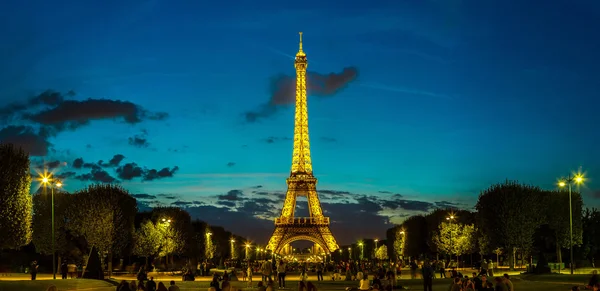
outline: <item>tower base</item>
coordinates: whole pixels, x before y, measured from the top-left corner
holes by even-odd
[[[299,221],[305,223],[292,223],[291,224],[276,223],[276,227],[268,243],[267,248],[277,254],[279,254],[285,246],[295,241],[302,240],[310,241],[320,246],[324,250],[330,253],[338,249],[338,245],[334,237],[331,232],[329,225],[325,225],[321,223],[310,223],[311,218],[305,218],[303,221],[302,218],[295,218],[294,221]]]

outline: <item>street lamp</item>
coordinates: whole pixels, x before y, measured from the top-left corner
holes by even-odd
[[[578,173],[573,176],[570,173],[566,180],[559,180],[558,186],[562,188],[568,185],[569,201],[570,235],[570,241],[569,245],[570,251],[570,273],[573,274],[574,272],[573,249],[573,225],[572,202],[572,185],[575,184],[579,186],[584,182],[584,176],[582,173]]]
[[[360,242],[357,244],[360,246],[361,250],[360,258],[361,260],[364,259],[363,244],[364,243]]]
[[[245,257],[248,262],[249,256],[249,248],[252,246],[248,243],[246,243],[245,246],[246,250],[245,253]]]
[[[350,261],[352,258],[352,254],[351,249],[352,251],[351,247],[348,247],[349,257]]]
[[[51,191],[51,233],[52,231],[51,237],[52,241],[53,273],[53,279],[56,280],[56,256],[55,251],[55,228],[54,193],[54,187],[58,188],[62,187],[62,183],[60,181],[56,181],[56,183],[52,184],[51,177],[49,174],[45,174],[41,177],[41,181],[44,186],[44,192],[47,193],[46,189],[49,184]]]
[[[451,226],[450,229],[450,248],[451,246],[450,253],[450,259],[452,262],[452,258],[453,240],[452,232],[452,228]],[[452,224],[455,218],[455,216],[451,215],[448,217],[446,217],[446,220],[449,221],[450,225],[452,226]],[[456,266],[458,269],[458,255],[457,258],[457,266]]]

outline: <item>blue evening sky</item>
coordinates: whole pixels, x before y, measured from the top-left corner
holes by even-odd
[[[298,32],[303,30],[310,71],[332,80],[346,68],[359,72],[330,91],[309,96],[309,117],[313,163],[324,208],[333,219],[333,230],[344,244],[360,236],[382,236],[385,229],[410,215],[448,206],[472,208],[480,191],[507,178],[552,189],[557,178],[581,167],[590,176],[583,191],[586,205],[599,206],[600,194],[594,177],[600,174],[598,95],[600,91],[600,1],[591,0],[569,1],[477,1],[473,0],[367,1],[203,1],[171,0],[85,1],[7,0],[0,4],[0,105],[4,106],[0,141],[12,141],[37,149],[37,159],[62,162],[53,172],[64,175],[66,189],[72,192],[96,181],[119,183],[139,198],[139,206],[176,205],[186,208],[194,216],[263,242],[273,228],[270,219],[279,213],[292,160],[293,106],[270,103],[276,77],[294,74],[293,57],[298,49]],[[62,99],[55,103],[30,101],[46,90],[57,91]],[[106,162],[118,154],[125,157],[118,164],[94,167],[75,164],[78,157],[86,163]],[[119,105],[110,99],[133,104],[135,121],[127,118],[131,112],[108,108]],[[140,166],[138,175],[124,176],[124,164]],[[83,108],[89,98],[106,100]],[[14,104],[35,104],[23,110]],[[53,128],[52,134],[44,132],[45,125]],[[248,120],[249,112],[258,116]],[[251,227],[239,226],[246,221]]]

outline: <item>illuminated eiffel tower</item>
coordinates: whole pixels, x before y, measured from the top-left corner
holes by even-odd
[[[296,88],[295,121],[292,165],[290,176],[287,180],[288,189],[280,217],[275,219],[275,229],[267,245],[267,249],[279,254],[292,242],[299,240],[306,240],[315,243],[322,250],[330,253],[340,248],[331,232],[329,217],[324,216],[316,189],[317,180],[313,175],[309,138],[306,81],[307,58],[302,46],[302,32],[300,32],[299,50],[296,55],[294,64],[296,71]],[[309,217],[294,217],[297,196],[306,196],[308,201]],[[312,248],[315,253],[317,248]]]

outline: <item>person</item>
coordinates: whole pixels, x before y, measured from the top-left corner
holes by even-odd
[[[488,269],[487,271],[488,265],[488,263],[486,259],[483,259],[481,263],[480,272],[480,274],[485,274],[487,275],[488,273]]]
[[[248,287],[252,288],[253,272],[252,267],[249,263],[247,270],[247,287]]]
[[[37,260],[33,260],[35,261],[32,261],[30,271],[31,276],[31,280],[36,280],[37,273],[39,265],[38,266]]]
[[[149,279],[146,283],[146,290],[149,291],[156,291],[157,286],[155,281],[153,279],[155,278],[151,277],[150,276],[150,281]]]
[[[454,276],[452,284],[450,288],[451,291],[461,291],[462,289],[462,282],[460,278]]]
[[[68,267],[67,262],[65,261],[63,261],[60,268],[62,279],[67,279]]]
[[[170,287],[169,285],[168,291],[180,291],[179,287],[175,285],[175,281],[171,280],[173,281],[170,281]]]
[[[168,290],[164,284],[163,282],[159,282],[158,284],[157,291],[168,291]]]
[[[593,286],[599,283],[600,279],[598,275],[598,271],[597,270],[593,270],[595,271],[592,271],[592,275],[587,285],[586,289],[592,289]]]
[[[368,290],[370,289],[368,275],[364,274],[363,273],[363,277],[359,282],[359,290]]]
[[[432,284],[433,284],[432,280],[435,275],[435,273],[429,262],[429,260],[425,260],[425,261],[422,267],[422,273],[424,284],[424,291],[432,291]]]
[[[509,290],[510,291],[514,291],[514,287],[512,281],[510,279],[508,274],[506,273],[505,273],[502,278],[504,283],[506,284]]]
[[[286,267],[286,263],[282,260],[280,260],[278,265],[277,268],[278,277],[279,287],[280,289],[285,288]]]
[[[495,283],[496,283],[495,287],[495,291],[509,291],[508,287],[504,282],[503,277],[498,277],[494,278]]]
[[[211,281],[209,286],[212,287],[213,287],[217,290],[215,291],[221,291],[220,285],[219,283],[219,279],[217,274],[214,274],[213,277],[212,281]]]
[[[257,291],[266,291],[266,287],[264,285],[263,281],[259,281],[257,285]]]
[[[130,290],[133,291],[137,290],[137,284],[135,280],[132,280],[130,283]]]
[[[134,290],[130,290],[130,285],[126,280],[122,280],[118,286],[117,286],[116,290],[119,291],[136,291]]]
[[[262,272],[262,281],[272,281],[272,276],[271,278],[272,272],[272,263],[267,260],[266,259],[263,263],[261,268]]]
[[[416,274],[418,267],[417,260],[415,260],[410,263],[411,277],[411,279],[416,279],[417,275]]]
[[[475,291],[475,285],[471,279],[469,278],[465,278],[464,285],[463,283],[464,287],[463,290],[466,291]]]
[[[323,267],[322,263],[318,263],[316,267],[317,275],[317,280],[319,281],[323,281]]]

